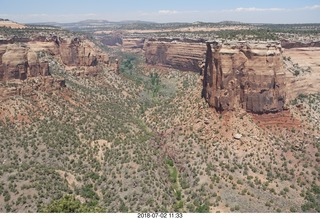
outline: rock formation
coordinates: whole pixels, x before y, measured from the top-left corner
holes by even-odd
[[[285,40],[281,40],[281,44],[282,48],[289,49],[293,48],[297,48],[314,47],[320,47],[320,41],[313,41],[305,42],[293,41]]]
[[[21,84],[21,86],[13,86],[10,88],[1,86],[1,96],[4,97],[22,93],[22,87],[28,87],[27,90],[33,89],[36,90],[44,90],[49,91],[51,87],[55,89],[64,86],[64,81],[50,76],[49,63],[47,59],[42,57],[47,55],[50,56],[58,61],[66,67],[74,69],[75,68],[88,74],[97,74],[101,69],[98,63],[108,64],[109,58],[105,53],[95,48],[93,43],[84,39],[76,38],[71,38],[64,39],[54,36],[49,38],[43,37],[38,37],[35,39],[28,39],[22,42],[20,39],[14,38],[0,41],[0,82],[9,83]],[[37,80],[36,87],[25,86],[20,82],[38,77],[40,76],[44,78]]]
[[[201,63],[203,60],[205,55],[206,47],[203,40],[197,40],[183,39],[185,40],[177,39],[170,39],[164,38],[162,39],[150,39],[146,41],[144,46],[146,62],[147,64],[158,65],[168,67],[172,67],[181,70],[189,71],[200,72],[201,68]]]
[[[53,37],[49,39],[39,39],[39,41],[29,40],[29,42],[23,43],[18,43],[14,40],[10,39],[11,40],[3,41],[0,45],[0,81],[7,81],[13,79],[17,79],[24,80],[28,77],[43,76],[49,75],[49,66],[47,61],[42,61],[39,56],[40,53],[46,53],[61,61],[65,66],[74,67],[87,67],[88,71],[99,71],[98,63],[102,63],[107,64],[109,60],[107,55],[102,52],[97,50],[91,42],[78,38],[66,39],[62,39],[58,37]]]
[[[165,39],[150,39],[146,41],[144,46],[146,61],[149,64],[175,68],[180,70],[184,70],[204,73],[202,95],[211,107],[215,107],[218,111],[231,110],[242,108],[249,112],[256,113],[265,113],[282,111],[286,100],[285,79],[285,70],[283,69],[282,52],[282,46],[278,43],[261,42],[251,43],[242,42],[232,43],[204,42],[203,40],[179,39]]]
[[[64,64],[68,66],[97,66],[98,62],[107,62],[107,57],[103,56],[103,54],[97,54],[97,53],[93,47],[93,46],[89,44],[89,42],[84,41],[79,38],[74,38],[72,39],[62,40],[62,41],[58,46],[61,59]]]
[[[39,60],[35,51],[32,50],[28,47],[24,45],[14,44],[10,44],[6,45],[0,45],[0,81],[8,81],[13,79],[17,79],[24,80],[28,77],[33,77],[42,75],[43,76],[49,75],[49,67],[48,62]]]
[[[218,111],[231,110],[242,108],[249,112],[256,113],[265,113],[282,111],[284,107],[286,97],[285,86],[285,77],[282,60],[282,51],[280,45],[273,43],[257,43],[249,44],[245,43],[227,44],[221,44],[217,42],[207,42],[206,60],[204,70],[203,87],[202,96],[206,99],[210,106],[215,107]]]
[[[123,41],[121,35],[115,34],[116,35],[104,36],[99,39],[101,43],[102,43],[107,46],[115,46],[122,45]]]
[[[123,38],[123,43],[122,45],[123,49],[127,50],[138,49],[143,49],[145,40],[144,38],[140,38],[126,37],[127,38]]]
[[[283,56],[288,58],[285,61],[285,65],[287,70],[286,75],[287,100],[289,102],[297,97],[301,94],[305,94],[305,95],[317,93],[320,91],[320,47],[308,47],[298,48],[284,49]],[[298,70],[298,74],[294,75],[290,69],[294,66],[292,65],[296,65],[296,69]],[[290,61],[287,60],[290,58]]]

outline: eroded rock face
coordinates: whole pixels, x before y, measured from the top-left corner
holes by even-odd
[[[93,49],[91,45],[84,41],[79,38],[74,38],[72,39],[64,40],[58,45],[59,49],[60,56],[63,63],[68,66],[97,66],[97,65],[99,61],[106,62],[106,57],[103,56],[103,54],[98,55],[94,49]]]
[[[207,42],[206,62],[204,68],[204,75],[202,96],[206,99],[210,106],[215,107],[218,111],[231,110],[242,108],[249,112],[256,113],[265,113],[282,111],[284,107],[286,97],[285,86],[285,75],[282,60],[282,50],[280,45],[273,43],[248,44],[246,43],[222,44],[215,42]]]
[[[31,77],[40,76],[40,75],[45,76],[49,75],[49,67],[48,62],[39,60],[35,51],[34,51],[29,47],[25,45],[15,44],[10,44],[6,45],[0,45],[0,81],[7,81],[15,79],[25,80],[27,77]]]
[[[13,39],[7,41],[0,44],[0,81],[9,81],[15,79],[26,80],[28,77],[45,76],[49,75],[49,66],[48,62],[40,58],[39,53],[46,53],[51,55],[62,62],[65,66],[74,67],[83,67],[87,73],[91,73],[93,74],[101,70],[98,66],[99,63],[107,64],[109,60],[107,55],[97,50],[87,41],[79,38],[67,39],[65,40],[58,37],[53,37],[49,39],[38,38],[39,41],[31,40],[25,43],[17,42]]]
[[[105,45],[109,46],[113,46],[122,45],[123,41],[122,37],[118,35],[112,35],[110,36],[105,36],[100,39],[101,42]]]
[[[54,78],[50,76],[45,76],[43,77],[34,77],[30,78],[24,83],[22,83],[18,81],[12,81],[8,83],[10,87],[6,86],[0,86],[0,101],[2,101],[10,97],[18,95],[25,96],[30,96],[34,94],[33,91],[40,91],[48,93],[62,89],[65,85],[65,80],[60,78]]]
[[[37,90],[49,92],[65,86],[63,79],[55,78],[50,75],[48,59],[44,57],[50,56],[59,62],[63,66],[69,69],[76,71],[82,72],[88,75],[95,75],[102,70],[100,64],[108,64],[109,58],[106,54],[96,48],[93,43],[85,39],[76,38],[68,39],[63,39],[56,36],[51,37],[38,37],[34,39],[29,39],[24,41],[14,38],[6,40],[1,40],[0,45],[0,99],[4,99],[13,95],[25,95],[33,90]]]
[[[289,49],[294,48],[298,48],[315,47],[320,47],[320,41],[303,42],[295,41],[282,40],[281,43],[282,48]]]
[[[206,46],[203,40],[193,40],[187,39],[183,40],[179,39],[168,39],[165,38],[161,39],[150,39],[146,41],[144,46],[146,61],[147,64],[158,65],[168,67],[172,67],[181,70],[188,71],[201,72],[201,63],[205,56]]]
[[[256,113],[265,113],[282,111],[284,107],[286,99],[285,80],[285,70],[283,69],[282,50],[280,43],[270,43],[266,42],[254,43],[239,42],[233,43],[204,42],[203,40],[182,39],[150,39],[145,42],[144,49],[147,63],[149,64],[175,68],[180,70],[184,70],[204,73],[202,95],[211,107],[215,107],[218,111],[231,110],[242,108],[249,112]]]

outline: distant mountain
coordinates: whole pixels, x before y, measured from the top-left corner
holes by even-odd
[[[59,27],[75,31],[88,31],[99,30],[107,28],[114,28],[125,25],[143,25],[154,24],[155,22],[144,21],[138,20],[131,20],[117,21],[99,20],[87,19],[89,20],[83,20],[78,22],[62,23],[54,22],[50,22],[30,23],[29,25],[53,26]]]
[[[125,21],[120,21],[116,23],[123,24],[134,24],[132,23],[137,24],[153,24],[157,22],[146,21],[136,20],[123,20]]]
[[[236,25],[247,24],[242,22],[236,21],[220,21],[222,22],[218,22],[217,24],[226,25]]]
[[[56,22],[38,22],[34,23],[27,23],[27,25],[31,25],[44,26],[55,26],[59,27],[62,25],[60,23]]]
[[[74,26],[91,25],[99,25],[103,26],[107,24],[148,24],[157,23],[155,22],[146,21],[136,20],[131,20],[117,21],[99,20],[87,19],[89,20],[84,20],[76,22],[63,23],[53,22],[46,22],[28,23],[31,25],[45,25],[62,26],[68,26],[72,25]]]

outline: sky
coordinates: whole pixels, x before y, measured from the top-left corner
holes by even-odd
[[[320,0],[155,0],[70,0],[0,0],[0,18],[5,18],[22,23],[45,22],[75,22],[90,19],[94,19],[114,21],[135,20],[151,21],[158,22],[194,22],[199,21],[208,22],[235,21],[251,23],[320,23]]]

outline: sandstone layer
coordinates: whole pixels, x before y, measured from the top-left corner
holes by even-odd
[[[256,113],[265,113],[282,111],[284,107],[286,97],[285,82],[285,73],[282,62],[282,52],[280,44],[262,43],[249,43],[222,44],[215,42],[207,42],[206,60],[204,70],[203,89],[202,96],[206,99],[210,106],[214,107],[220,111],[242,108],[249,112]]]
[[[74,38],[68,38],[64,39],[56,36],[50,37],[38,37],[34,39],[27,39],[23,40],[16,38],[8,39],[0,41],[0,83],[14,83],[16,86],[1,86],[1,97],[3,98],[14,95],[25,93],[30,90],[43,90],[50,91],[51,87],[55,89],[61,86],[64,86],[64,80],[51,77],[49,62],[47,58],[48,57],[54,58],[56,60],[67,69],[73,69],[84,72],[88,74],[97,74],[101,69],[100,64],[109,64],[109,57],[104,53],[96,48],[94,44],[86,39]],[[37,79],[36,87],[32,86],[26,86],[22,82],[38,77],[42,77],[41,79]],[[21,89],[26,87],[26,89]]]
[[[135,38],[129,37],[131,38],[123,38],[123,44],[122,44],[124,48],[131,48],[133,49],[138,48],[143,49],[144,44],[145,40],[144,38]]]
[[[222,44],[217,42],[209,42],[205,43],[203,40],[179,39],[150,39],[146,41],[144,48],[147,63],[150,64],[176,68],[182,70],[204,73],[202,95],[211,107],[215,107],[218,111],[231,110],[242,108],[249,112],[261,114],[266,113],[283,111],[286,100],[286,94],[285,71],[283,67],[282,54],[283,51],[280,43],[261,43],[231,42]]]
[[[40,75],[45,76],[49,75],[49,67],[48,62],[39,60],[36,52],[26,45],[14,44],[5,44],[0,46],[0,81],[9,81],[15,79],[25,80],[27,77],[31,77],[40,76]]]
[[[25,80],[29,77],[44,76],[49,75],[49,66],[47,61],[40,58],[45,54],[52,56],[66,66],[71,67],[82,67],[86,70],[93,72],[99,70],[98,64],[101,63],[107,64],[109,60],[106,54],[96,49],[92,43],[86,40],[83,40],[79,38],[64,39],[55,36],[48,39],[44,39],[40,38],[36,40],[29,40],[24,43],[18,42],[14,39],[12,40],[2,41],[0,45],[0,82],[15,79]]]
[[[303,42],[295,41],[281,40],[281,46],[286,49],[298,48],[315,47],[320,47],[320,41]]]
[[[189,71],[200,72],[202,62],[205,56],[206,46],[203,40],[179,39],[171,39],[164,38],[160,39],[152,39],[146,40],[144,47],[145,52],[146,64],[158,65],[168,67],[172,67],[180,70]]]
[[[295,76],[291,71],[287,71],[286,75],[287,79],[287,98],[289,101],[294,99],[301,94],[306,94],[304,95],[312,94],[320,92],[320,47],[307,47],[309,48],[303,47],[305,48],[299,48],[285,49],[283,55],[286,57],[290,57],[292,63],[300,68],[300,73]],[[307,68],[310,71],[306,71]]]

